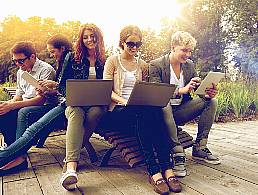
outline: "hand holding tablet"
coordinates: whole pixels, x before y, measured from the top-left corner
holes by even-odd
[[[33,77],[32,75],[25,71],[24,71],[21,76],[21,77],[27,81],[29,83],[34,86],[34,87],[43,91],[45,89],[43,87],[39,85],[38,80]]]
[[[207,89],[205,88],[210,88],[214,85],[211,84],[214,83],[216,86],[224,76],[225,78],[225,74],[220,72],[209,72],[208,74],[201,83],[200,85],[195,92],[195,94],[201,95],[205,95],[206,94],[205,90]]]

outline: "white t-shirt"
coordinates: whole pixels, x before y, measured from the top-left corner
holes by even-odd
[[[89,67],[89,77],[87,78],[92,79],[96,79],[96,74],[95,67]]]
[[[173,105],[180,105],[182,101],[182,95],[178,95],[177,93],[179,88],[180,88],[184,87],[184,83],[183,72],[181,69],[180,74],[179,80],[177,77],[172,67],[172,65],[170,65],[170,84],[175,84],[177,87],[175,91],[176,91],[173,97],[173,98],[170,99],[170,104]]]
[[[136,70],[132,71],[127,71],[126,69],[125,75],[125,79],[122,87],[121,94],[124,99],[128,100],[130,96],[133,89],[134,85],[136,81],[136,76],[135,78]]]

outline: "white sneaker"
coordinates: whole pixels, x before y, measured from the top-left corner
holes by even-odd
[[[76,173],[76,171],[72,170],[68,170],[64,173],[63,174],[60,180],[60,184],[67,190],[69,191],[71,190],[75,190],[77,182],[78,182],[78,177]]]
[[[7,148],[7,144],[6,143],[2,143],[2,145],[0,147],[0,151],[1,151]]]

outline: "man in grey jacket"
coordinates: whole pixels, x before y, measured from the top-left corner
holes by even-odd
[[[171,153],[173,154],[174,162],[174,171],[177,176],[183,177],[186,175],[185,162],[185,154],[183,148],[180,143],[177,136],[177,126],[185,123],[199,116],[200,116],[198,124],[198,132],[192,152],[192,157],[195,159],[202,160],[208,163],[216,164],[220,163],[219,159],[213,155],[207,147],[207,141],[210,130],[214,120],[217,107],[217,102],[214,98],[217,93],[217,87],[213,84],[212,88],[207,88],[205,96],[192,99],[190,93],[194,91],[200,84],[200,79],[197,75],[193,63],[189,58],[191,56],[192,52],[196,45],[196,41],[188,32],[179,31],[171,36],[171,49],[170,53],[150,62],[150,82],[168,83],[177,85],[177,88],[174,94],[174,96],[163,110],[166,123],[167,123],[171,139]]]

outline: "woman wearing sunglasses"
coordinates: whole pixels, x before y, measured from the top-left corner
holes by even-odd
[[[120,34],[119,46],[122,50],[121,54],[111,56],[107,59],[104,70],[104,79],[113,79],[114,81],[112,96],[112,102],[110,106],[111,113],[110,114],[109,122],[108,126],[114,130],[136,135],[139,139],[140,145],[143,151],[149,175],[149,181],[154,188],[155,191],[160,194],[168,194],[170,190],[176,192],[181,192],[181,186],[178,180],[176,179],[172,170],[172,165],[170,161],[170,152],[168,148],[166,129],[162,130],[158,130],[161,128],[166,128],[165,124],[163,121],[161,108],[149,106],[125,106],[128,100],[134,86],[134,83],[138,80],[147,80],[148,72],[148,67],[145,61],[135,57],[139,48],[142,44],[142,33],[138,27],[130,25],[123,28]],[[157,164],[153,150],[153,149],[154,147],[157,154],[158,162]],[[114,118],[116,122],[111,124],[110,120],[114,121]],[[137,124],[134,131],[132,127]]]

